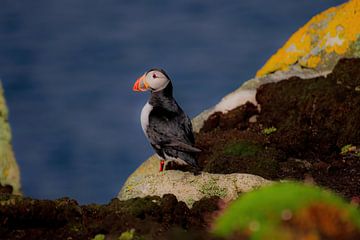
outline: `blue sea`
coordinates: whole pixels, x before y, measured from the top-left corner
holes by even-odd
[[[238,87],[245,81],[251,78],[266,61],[293,33],[313,16],[328,8],[346,2],[338,0],[316,0],[308,1],[286,0],[185,0],[181,1],[87,0],[0,0],[0,73],[10,111],[10,121],[13,132],[13,145],[21,171],[22,188],[25,195],[43,199],[53,199],[65,196],[77,199],[81,203],[104,203],[115,197],[127,177],[146,159],[153,153],[142,132],[140,125],[140,112],[149,95],[148,93],[136,93],[132,91],[133,82],[150,67],[163,67],[173,80],[175,98],[191,118],[215,104],[225,95]]]

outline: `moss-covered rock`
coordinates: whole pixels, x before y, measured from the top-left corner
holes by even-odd
[[[282,183],[272,185],[246,194],[242,196],[236,201],[232,203],[216,221],[214,227],[213,231],[215,235],[232,239],[237,236],[241,239],[332,239],[358,239],[360,236],[360,212],[353,206],[347,203],[342,199],[334,194],[317,187],[303,185],[295,183]]]
[[[347,144],[351,143],[356,145],[360,143],[360,108],[358,107],[360,103],[360,93],[354,89],[360,85],[360,59],[342,59],[336,66],[333,72],[326,77],[321,77],[303,80],[296,78],[292,78],[287,81],[264,85],[259,88],[256,98],[262,108],[261,114],[257,120],[266,127],[276,126],[277,131],[271,135],[271,140],[286,152],[293,157],[300,158],[316,158],[325,160],[329,158],[332,154],[340,152],[341,147]],[[317,153],[317,157],[312,155]]]
[[[127,184],[123,187],[118,196],[121,201],[138,197],[155,196],[162,196],[166,194],[173,194],[181,201],[185,202],[190,208],[194,202],[206,197],[216,196],[228,200],[236,199],[241,193],[250,191],[263,185],[270,184],[270,181],[258,176],[247,174],[217,174],[203,173],[196,175],[189,172],[167,170],[163,172],[154,174],[150,174],[130,180],[128,180]]]
[[[166,195],[161,198],[157,197],[136,198],[124,202],[114,198],[109,204],[101,205],[93,204],[81,206],[74,200],[66,198],[55,200],[39,200],[6,194],[0,194],[0,239],[23,239],[30,240],[47,239],[51,240],[76,239],[92,239],[96,240],[107,239],[135,240],[146,239],[175,239],[178,235],[175,229],[184,232],[189,236],[194,232],[201,239],[208,239],[207,230],[212,220],[211,214],[219,210],[218,203],[220,198],[205,198],[195,202],[193,208],[189,209],[184,202],[178,201],[174,195]]]
[[[2,191],[1,189],[7,189],[9,185],[15,194],[20,194],[20,174],[18,166],[16,162],[12,148],[11,141],[11,131],[8,120],[8,111],[5,100],[2,86],[0,81],[0,192]]]
[[[204,171],[216,173],[229,173],[242,172],[254,174],[273,179],[285,178],[298,179],[310,178],[323,185],[332,187],[349,198],[354,194],[360,194],[360,189],[355,181],[360,178],[358,161],[352,158],[345,161],[340,157],[334,161],[340,148],[347,144],[357,144],[357,128],[359,123],[357,115],[358,105],[356,101],[360,89],[356,69],[349,64],[339,64],[330,77],[324,77],[331,73],[338,60],[347,57],[360,57],[360,39],[360,1],[353,0],[341,5],[327,10],[311,19],[306,25],[297,31],[279,51],[270,58],[263,68],[259,70],[256,77],[247,81],[213,107],[204,111],[192,120],[194,132],[198,133],[197,140],[198,147],[204,150],[198,159]],[[143,163],[126,181],[124,188],[129,187],[127,183],[142,179],[144,175],[157,173],[159,163],[157,157],[153,156]],[[255,154],[249,156],[223,153],[224,148],[238,146],[241,140],[247,140],[261,147]],[[317,125],[314,130],[306,121],[315,121]],[[273,118],[266,120],[267,111],[271,111]],[[290,79],[291,87],[281,82]],[[334,180],[338,176],[342,181],[330,181],[331,176]],[[317,92],[316,97],[311,96],[308,92]],[[335,117],[334,121],[327,119],[330,115]],[[268,134],[267,129],[276,128]],[[346,176],[355,175],[355,180]],[[322,87],[327,90],[321,95]],[[283,118],[289,123],[284,124]],[[276,122],[275,115],[280,121]],[[329,142],[324,141],[331,138]],[[350,185],[351,189],[346,188]]]
[[[233,173],[247,173],[261,176],[265,178],[276,178],[279,165],[278,163],[279,159],[282,159],[282,153],[274,148],[266,145],[266,137],[261,134],[249,131],[241,131],[237,129],[227,130],[222,130],[218,128],[207,132],[200,132],[197,136],[197,147],[204,149],[198,160],[199,164],[205,172],[228,174]]]
[[[246,173],[255,174],[272,180],[283,179],[309,180],[330,188],[348,198],[360,196],[360,163],[359,159],[360,133],[360,107],[360,92],[356,89],[360,84],[360,59],[341,59],[332,72],[325,77],[324,76],[308,79],[293,77],[285,81],[265,84],[260,87],[256,95],[256,100],[261,106],[261,111],[256,114],[256,121],[248,124],[247,130],[236,127],[244,121],[244,114],[240,114],[237,120],[235,112],[238,108],[231,110],[226,114],[222,117],[223,125],[206,123],[212,121],[212,117],[205,121],[204,126],[214,126],[214,128],[207,128],[196,134],[196,146],[204,150],[199,157],[199,163],[203,170],[212,173]],[[229,129],[224,127],[228,119],[233,127]],[[353,146],[345,153],[341,150],[345,146]],[[233,117],[226,118],[227,114]]]

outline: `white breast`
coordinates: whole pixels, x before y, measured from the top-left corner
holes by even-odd
[[[144,132],[147,137],[147,135],[146,130],[149,124],[149,115],[153,108],[154,107],[147,102],[144,106],[141,112],[141,125]]]

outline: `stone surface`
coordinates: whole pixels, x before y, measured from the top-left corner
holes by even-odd
[[[219,111],[224,113],[246,103],[248,101],[257,104],[255,97],[257,88],[266,83],[277,82],[295,76],[305,79],[321,76],[325,76],[330,73],[340,58],[360,57],[360,0],[353,0],[337,7],[333,7],[314,17],[307,23],[290,37],[283,47],[278,50],[265,64],[257,73],[256,77],[247,81],[235,91],[227,95],[216,105],[212,108],[206,110],[193,119],[193,126],[195,133],[200,130],[205,120],[213,113]]]
[[[213,107],[204,111],[197,116],[192,120],[194,132],[199,132],[202,127],[205,120],[211,115],[216,112],[226,113],[231,110],[248,102],[258,105],[255,98],[257,90],[260,86],[264,84],[278,82],[291,77],[296,76],[305,79],[314,78],[320,76],[325,76],[331,72],[327,70],[321,71],[317,71],[310,69],[302,69],[296,66],[285,72],[280,71],[267,75],[263,77],[256,77],[247,81],[241,86],[237,89],[224,97],[220,102]]]
[[[13,193],[18,194],[20,193],[20,174],[18,166],[16,162],[12,148],[11,141],[11,130],[8,121],[8,111],[3,93],[3,89],[0,81],[0,185],[4,186],[9,185],[13,188]]]
[[[144,175],[137,175],[129,179],[117,197],[121,200],[125,200],[137,197],[154,196],[162,196],[165,194],[174,194],[179,201],[184,201],[188,206],[192,206],[194,202],[199,200],[204,197],[217,196],[226,200],[232,200],[237,198],[241,193],[250,191],[264,185],[270,184],[271,182],[261,177],[249,174],[241,174],[237,173],[231,174],[218,174],[202,173],[198,175],[188,172],[168,170],[164,172]]]
[[[257,73],[258,77],[263,76],[276,71],[287,71],[295,66],[323,71],[332,69],[340,58],[347,57],[360,57],[360,0],[352,0],[337,7],[331,8],[319,14],[314,17],[294,34],[290,38],[283,47],[278,50]]]

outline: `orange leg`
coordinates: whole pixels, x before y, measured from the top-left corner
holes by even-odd
[[[164,166],[165,162],[164,160],[160,160],[160,168],[159,172],[162,172],[164,170]]]

